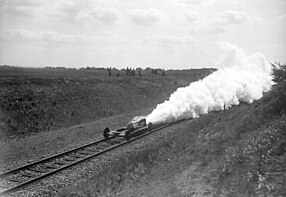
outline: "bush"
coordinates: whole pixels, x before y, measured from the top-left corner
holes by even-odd
[[[285,65],[281,65],[279,62],[277,63],[272,64],[273,70],[273,81],[277,83],[278,86],[280,91],[282,94],[286,94],[286,63]]]
[[[281,103],[281,108],[282,112],[286,112],[286,64],[282,65],[278,62],[274,62],[276,63],[272,63],[273,71],[272,69],[273,80],[276,84],[276,85],[278,92],[278,98],[280,105]]]

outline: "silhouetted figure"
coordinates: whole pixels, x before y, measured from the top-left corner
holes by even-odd
[[[132,69],[132,71],[131,75],[134,76],[135,76],[135,69]]]
[[[165,76],[165,72],[163,68],[162,75],[163,76]]]
[[[108,72],[108,76],[111,77],[111,67],[106,69],[109,71]]]
[[[140,69],[138,73],[139,77],[141,77],[142,76],[141,71]]]
[[[126,72],[126,76],[130,76],[130,70],[127,66]]]

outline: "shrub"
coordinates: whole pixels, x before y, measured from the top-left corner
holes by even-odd
[[[286,94],[286,63],[285,65],[281,65],[279,62],[277,63],[272,64],[273,70],[273,81],[277,83],[279,89],[282,94]]]
[[[278,62],[274,62],[276,63],[272,63],[273,70],[272,68],[273,81],[277,84],[276,85],[278,92],[278,99],[282,112],[286,112],[286,64],[282,65]]]

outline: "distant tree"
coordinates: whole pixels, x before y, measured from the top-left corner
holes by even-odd
[[[120,70],[115,68],[112,68],[112,72],[116,73],[119,72],[120,72]]]
[[[158,69],[151,69],[151,74],[157,76],[158,76]]]
[[[138,67],[140,68],[136,68],[136,70],[135,70],[138,74],[139,77],[143,76],[142,75],[142,70],[143,72],[142,68]]]
[[[152,75],[152,68],[151,67],[147,67],[144,71],[144,73],[151,73]]]

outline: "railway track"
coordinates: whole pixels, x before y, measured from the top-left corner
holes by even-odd
[[[76,148],[57,154],[51,156],[35,162],[26,165],[21,167],[16,168],[0,174],[0,196],[14,192],[31,184],[42,179],[78,164],[105,153],[124,145],[155,132],[171,125],[172,124],[166,124],[141,135],[133,138],[128,141],[122,140],[111,140],[116,137],[111,137],[103,139],[84,145],[80,147]]]

